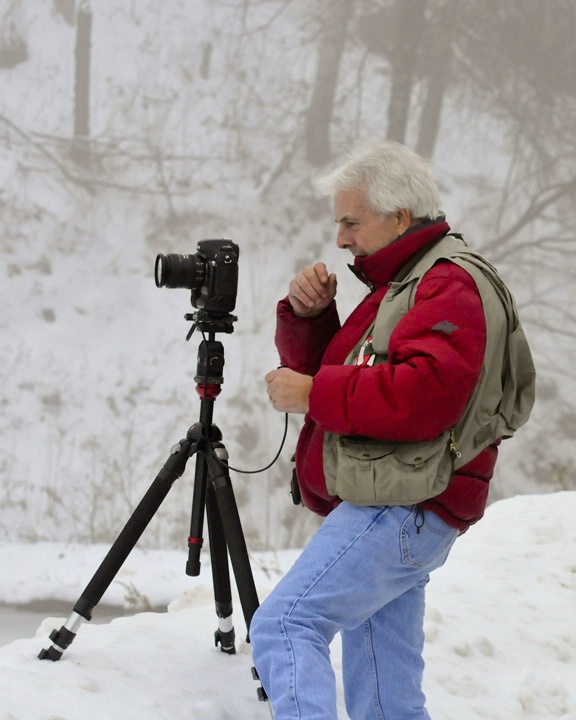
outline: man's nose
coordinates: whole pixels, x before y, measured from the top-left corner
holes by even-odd
[[[340,227],[338,231],[337,238],[337,247],[341,249],[347,248],[351,245],[350,238],[350,233],[345,229],[347,228]]]

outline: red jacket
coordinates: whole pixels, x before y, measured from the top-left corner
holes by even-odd
[[[325,431],[399,441],[431,440],[456,423],[477,383],[482,366],[486,334],[486,326],[481,299],[471,276],[452,262],[437,263],[420,282],[413,307],[396,326],[389,341],[389,363],[372,366],[343,365],[344,360],[373,321],[390,282],[402,267],[415,253],[446,234],[450,228],[444,220],[415,227],[397,241],[370,256],[355,259],[354,271],[372,289],[341,327],[335,301],[319,316],[312,318],[296,318],[287,297],[279,303],[276,341],[282,364],[296,371],[314,376],[309,409],[297,444],[296,464],[303,503],[318,514],[327,515],[341,501],[327,493],[323,470],[323,437]],[[435,511],[450,524],[462,531],[482,517],[497,455],[497,447],[491,446],[455,473],[446,491],[421,505]],[[448,334],[444,328],[453,326],[457,329]]]

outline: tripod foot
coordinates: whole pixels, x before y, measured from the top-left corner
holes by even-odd
[[[235,634],[233,630],[229,633],[221,633],[218,629],[214,634],[215,642],[215,646],[220,646],[222,652],[226,653],[231,655],[236,654],[235,641]]]
[[[62,655],[76,637],[77,631],[85,619],[74,611],[67,622],[58,630],[53,630],[49,637],[53,644],[50,648],[41,650],[38,656],[39,659],[47,659],[55,662],[61,659]]]
[[[220,646],[222,652],[232,655],[232,654],[236,654],[235,641],[235,632],[232,621],[232,616],[230,615],[226,617],[219,616],[219,628],[214,632],[215,646]]]

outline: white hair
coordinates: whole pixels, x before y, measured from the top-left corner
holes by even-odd
[[[352,147],[345,162],[329,174],[316,179],[315,184],[324,195],[333,195],[341,190],[358,189],[364,191],[369,205],[376,213],[386,215],[405,208],[409,210],[413,218],[434,220],[441,212],[441,200],[438,188],[427,163],[422,157],[407,147],[395,142],[360,142]]]

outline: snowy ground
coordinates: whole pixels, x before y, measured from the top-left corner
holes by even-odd
[[[426,688],[430,713],[434,720],[497,720],[562,718],[576,720],[576,524],[576,492],[516,497],[491,505],[483,522],[458,541],[446,566],[437,572],[430,583],[426,624]],[[39,650],[50,645],[47,634],[65,618],[45,620],[35,638],[19,640],[0,648],[0,720],[153,720],[244,720],[270,717],[266,705],[256,701],[256,684],[251,678],[250,648],[242,640],[244,631],[239,604],[235,604],[238,654],[230,657],[213,648],[212,635],[216,626],[208,562],[205,557],[200,578],[189,578],[184,574],[185,552],[134,551],[102,602],[138,607],[169,605],[169,613],[142,612],[132,617],[120,617],[105,625],[84,624],[59,664],[36,659]],[[0,590],[0,602],[24,604],[48,598],[74,603],[100,562],[106,547],[39,545],[21,546],[7,545],[0,548],[3,581]],[[258,554],[251,559],[261,599],[265,596],[298,553]],[[340,647],[335,642],[332,662],[339,669]],[[346,717],[339,683],[341,718]]]

